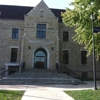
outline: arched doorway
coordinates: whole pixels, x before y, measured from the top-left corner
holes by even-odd
[[[34,68],[39,68],[46,69],[47,67],[47,54],[46,50],[42,48],[39,48],[35,51],[34,56]]]

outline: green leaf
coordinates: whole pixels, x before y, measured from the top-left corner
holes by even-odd
[[[84,45],[84,48],[88,50],[88,54],[89,56],[92,52],[92,46],[93,48],[92,43],[92,23],[90,17],[91,14],[95,14],[94,26],[99,27],[100,27],[100,19],[99,21],[100,16],[100,12],[97,11],[100,11],[100,1],[98,0],[75,0],[70,4],[75,8],[73,9],[68,9],[68,7],[64,13],[62,13],[62,19],[65,25],[68,26],[72,27],[76,27],[75,31],[76,33],[74,37],[73,35],[73,40],[77,42],[79,44]],[[100,54],[100,33],[94,35],[95,39],[95,49],[97,56],[97,58]]]

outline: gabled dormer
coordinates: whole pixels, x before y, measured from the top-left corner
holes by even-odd
[[[34,8],[26,15],[31,16],[35,16],[33,15],[40,17],[48,17],[51,18],[49,17],[54,18],[52,17],[56,18],[56,16],[54,14],[45,3],[43,0],[41,0],[41,2]]]
[[[37,40],[41,38],[44,39],[48,39],[49,41],[53,40],[49,37],[55,37],[55,40],[57,35],[58,35],[58,19],[50,9],[45,3],[43,0],[35,7],[25,16],[25,21],[24,19],[25,23],[25,31],[24,29],[27,38],[28,35],[28,39],[35,40]]]

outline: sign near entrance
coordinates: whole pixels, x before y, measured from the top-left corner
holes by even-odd
[[[94,33],[96,33],[100,32],[100,27],[94,27]]]

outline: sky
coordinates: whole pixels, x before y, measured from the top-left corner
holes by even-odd
[[[42,0],[0,0],[0,5],[3,5],[1,4],[6,5],[14,5],[25,6],[29,6],[34,7]],[[69,4],[74,0],[44,0],[44,1],[47,5],[49,8],[53,8],[64,9],[67,7],[68,8],[72,8]]]

